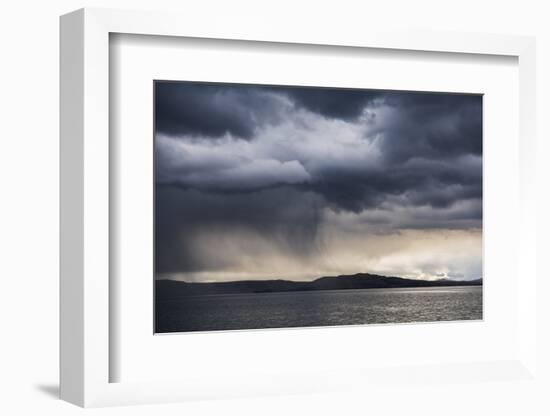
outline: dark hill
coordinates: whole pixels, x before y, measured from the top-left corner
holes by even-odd
[[[431,287],[466,286],[482,286],[482,279],[467,281],[459,281],[444,279],[434,281],[410,279],[377,275],[364,273],[359,273],[354,275],[347,275],[322,277],[312,281],[300,282],[281,280],[254,280],[206,283],[193,283],[171,280],[157,280],[155,284],[156,298],[162,300],[173,299],[188,296],[219,294],[258,293],[321,290],[393,288]]]

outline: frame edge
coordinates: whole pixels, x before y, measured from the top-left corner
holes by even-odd
[[[84,267],[84,200],[83,195],[84,135],[84,12],[82,9],[65,15],[60,18],[60,144],[59,152],[60,162],[60,286],[60,371],[60,398],[69,402],[80,406],[84,405]]]

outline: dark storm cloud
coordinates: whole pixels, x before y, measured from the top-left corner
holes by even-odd
[[[250,138],[254,133],[256,126],[277,115],[273,107],[277,104],[273,99],[268,88],[248,87],[244,86],[232,87],[221,84],[204,84],[169,82],[157,81],[155,85],[155,120],[157,132],[174,135],[182,134],[201,135],[215,137],[231,134],[237,137]]]
[[[429,205],[435,208],[445,207],[461,199],[481,198],[481,154],[482,150],[481,97],[475,95],[285,87],[261,87],[232,85],[158,82],[156,86],[157,133],[179,138],[188,135],[187,142],[173,148],[157,139],[158,158],[157,181],[210,191],[244,192],[285,185],[292,185],[320,193],[334,208],[356,212],[386,203],[389,196],[404,195],[404,202],[414,205]],[[338,143],[340,132],[317,127],[327,119],[360,129],[354,132],[355,148],[350,154],[337,155],[350,149],[348,142],[334,148],[334,152],[319,157],[318,150]],[[277,133],[275,140],[254,136],[268,124],[275,129],[285,123],[291,126]],[[204,144],[205,137],[219,137],[226,134],[236,137],[218,145]],[[309,118],[288,109],[303,108],[310,112]],[[376,160],[366,159],[373,147],[379,153]],[[302,136],[315,133],[315,138],[308,145]],[[245,148],[239,137],[253,143]],[[364,152],[364,159],[352,160]],[[286,98],[286,106],[280,98]]]
[[[288,117],[288,107],[283,106],[278,98],[287,98],[294,109],[302,108],[325,117],[350,121],[356,120],[367,112],[376,125],[371,134],[381,134],[384,153],[387,158],[397,161],[405,161],[411,157],[446,158],[464,154],[480,155],[482,150],[481,129],[481,97],[476,95],[345,89],[257,86],[233,84],[213,84],[158,81],[155,85],[155,110],[156,132],[174,136],[187,134],[192,136],[219,137],[228,134],[250,140],[258,129],[267,123],[278,123]],[[384,120],[376,111],[381,108],[386,108],[394,111]]]
[[[157,272],[202,271],[206,266],[221,269],[228,267],[227,259],[206,257],[197,247],[197,238],[212,229],[238,234],[267,236],[278,245],[275,249],[304,256],[314,250],[323,210],[361,215],[382,233],[410,229],[418,230],[480,228],[482,213],[482,98],[478,95],[421,93],[213,84],[156,82],[156,202]]]
[[[424,160],[417,160],[407,163],[387,163],[383,166],[372,168],[367,166],[358,168],[343,165],[339,166],[324,167],[313,182],[303,186],[307,189],[312,189],[324,196],[334,209],[340,209],[358,213],[365,209],[374,208],[383,204],[389,205],[399,195],[399,205],[426,205],[435,208],[444,208],[463,199],[478,199],[482,197],[481,166],[481,160],[476,158],[458,159],[450,159],[447,163],[435,163]]]
[[[312,88],[297,88],[274,89],[285,94],[298,106],[327,117],[348,120],[352,120],[358,118],[368,104],[383,96],[383,92],[379,91],[369,91],[353,89],[334,89]]]
[[[211,270],[222,269],[231,265],[231,259],[222,260],[220,256],[205,255],[197,246],[197,242],[203,234],[213,230],[217,233],[226,232],[233,235],[246,232],[261,236],[269,236],[275,247],[289,254],[307,256],[315,250],[315,242],[319,226],[321,201],[317,195],[298,191],[288,187],[265,190],[248,194],[230,194],[208,193],[166,185],[156,187],[156,270],[161,273],[167,273],[179,271],[199,271],[207,267]]]
[[[447,159],[465,154],[482,155],[482,105],[481,96],[462,94],[408,93],[392,92],[384,94],[383,103],[396,112],[389,119],[380,123],[376,132],[383,134],[383,146],[386,157],[390,160],[399,161],[405,161],[413,157],[419,157],[437,159]]]
[[[303,108],[327,117],[349,120],[357,118],[369,102],[382,95],[382,92],[345,89],[333,89],[257,86],[249,86],[225,84],[186,83],[156,81],[155,86],[155,100],[156,132],[175,135],[180,134],[202,135],[212,137],[219,137],[228,133],[241,138],[250,139],[259,125],[280,119],[281,104],[276,101],[275,96],[285,97],[291,101],[296,108]]]

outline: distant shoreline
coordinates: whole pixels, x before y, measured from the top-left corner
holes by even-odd
[[[312,281],[264,280],[251,280],[201,283],[193,283],[167,279],[155,281],[155,296],[157,300],[167,300],[190,296],[225,294],[266,293],[311,291],[334,290],[370,289],[397,288],[447,287],[466,286],[483,286],[482,278],[474,280],[466,281],[445,279],[437,280],[424,280],[410,279],[364,273],[358,273],[353,275],[345,275],[321,277]]]

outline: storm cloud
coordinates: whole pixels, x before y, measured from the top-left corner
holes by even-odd
[[[244,269],[243,260],[221,255],[214,258],[209,247],[218,246],[213,235],[225,240],[224,250],[232,252],[236,245],[253,269],[253,258],[271,257],[274,264],[286,264],[287,268],[309,269],[311,275],[327,271],[328,266],[320,266],[319,258],[334,252],[335,232],[339,243],[361,251],[358,235],[364,240],[407,232],[425,236],[437,232],[454,232],[458,236],[480,235],[482,215],[482,101],[481,95],[298,87],[285,87],[161,81],[155,83],[156,267],[158,273],[221,273],[236,274]],[[432,274],[450,273],[468,278],[480,277],[480,253],[473,261],[476,266],[441,265]],[[278,275],[289,272],[281,269]]]

